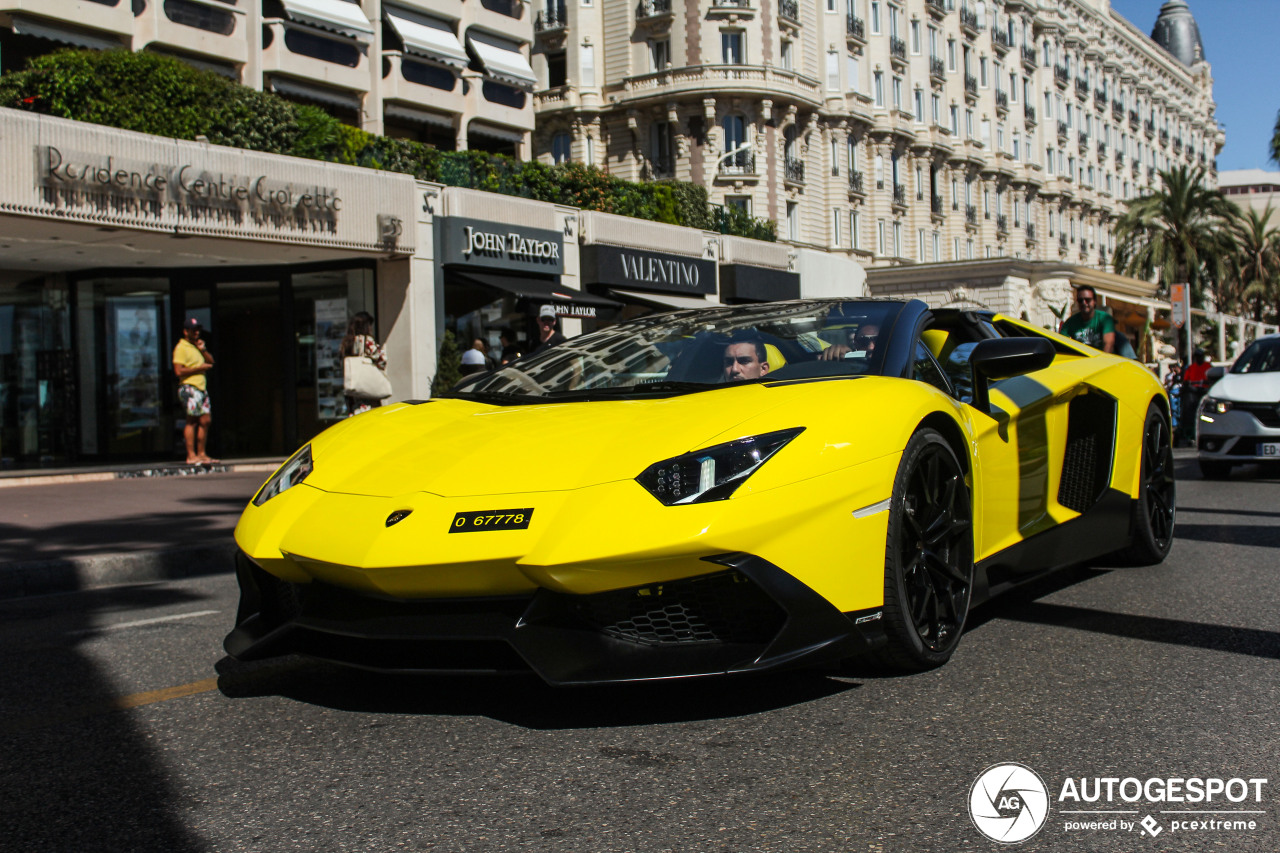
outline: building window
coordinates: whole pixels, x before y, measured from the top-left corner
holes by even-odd
[[[921,262],[925,262],[926,242],[926,234],[925,229],[919,228],[917,232],[917,260]]]
[[[902,109],[902,78],[895,76],[892,80],[892,85],[893,107],[896,111]]]
[[[724,155],[721,160],[722,164],[721,172],[742,174],[748,172],[748,167],[750,163],[750,152],[744,148],[746,141],[746,122],[744,117],[740,115],[728,115],[723,118],[722,123]]]
[[[883,72],[878,70],[873,73],[873,93],[874,105],[879,108],[883,108],[885,105],[884,99]]]
[[[752,209],[752,201],[751,196],[745,195],[734,196],[726,196],[725,201],[727,207],[735,209],[745,215],[750,216]]]
[[[850,247],[854,249],[861,249],[860,238],[860,215],[859,211],[855,210],[850,213],[849,233]]]
[[[841,245],[841,226],[844,212],[839,209],[833,209],[833,218],[832,222],[833,234],[832,243],[835,247]]]
[[[950,106],[950,131],[953,136],[959,136],[959,113],[958,106],[954,104]]]
[[[940,96],[934,92],[931,97],[931,120],[934,125],[940,125]]]
[[[886,229],[884,220],[877,220],[877,255],[882,256],[886,255]]]
[[[953,260],[959,260],[961,257],[961,246],[959,237],[953,237]]]
[[[922,124],[925,120],[923,101],[923,92],[918,88],[914,90],[914,101],[915,121]]]
[[[920,22],[917,20],[910,21],[911,51],[913,55],[920,55],[922,51]]]
[[[936,230],[932,232],[932,237],[931,254],[929,260],[932,262],[936,262],[941,260],[940,253],[940,233]]]
[[[893,253],[895,257],[902,257],[902,224],[900,220],[893,221]]]
[[[870,12],[871,34],[876,35],[881,34],[881,3],[877,0],[871,0],[870,7]]]
[[[653,71],[660,71],[664,70],[670,66],[670,43],[669,38],[651,41],[651,66]]]
[[[571,148],[572,138],[570,132],[558,132],[553,135],[552,140],[551,151],[554,163],[558,164],[562,163],[569,162],[571,158]]]
[[[947,70],[950,72],[955,72],[957,67],[956,64],[956,41],[953,39],[948,39],[947,44]]]
[[[847,85],[850,91],[857,92],[861,92],[860,81],[860,75],[859,58],[855,55],[849,54],[846,61]]]
[[[789,201],[786,209],[788,233],[788,238],[796,242],[800,238],[799,215],[798,210],[799,206],[797,202]]]
[[[974,135],[974,130],[973,123],[974,113],[972,109],[967,109],[965,113],[965,133],[968,138],[972,139]]]
[[[594,51],[594,46],[585,44],[580,46],[579,50],[581,81],[581,85],[586,88],[594,87],[596,85],[595,78]]]
[[[781,65],[784,70],[791,71],[794,67],[794,59],[793,55],[794,47],[793,42],[789,40],[782,40],[780,44]]]
[[[722,50],[722,63],[728,65],[738,65],[745,64],[744,39],[744,33],[739,30],[726,30],[721,32]]]
[[[979,83],[982,88],[988,88],[988,61],[986,57],[981,57],[979,61]]]
[[[666,121],[658,121],[651,124],[651,161],[656,174],[666,176],[672,175],[674,171],[673,140],[670,123]]]
[[[966,258],[970,260],[974,259],[974,242],[971,238],[966,241]]]

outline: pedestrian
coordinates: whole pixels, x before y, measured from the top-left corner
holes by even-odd
[[[342,357],[359,356],[368,357],[377,368],[385,373],[387,365],[386,353],[374,336],[374,318],[367,312],[362,311],[356,313],[349,322],[341,347]],[[363,413],[381,405],[381,400],[349,396],[345,397],[347,416]]]
[[[515,331],[508,327],[503,327],[499,332],[501,349],[500,358],[501,364],[505,365],[521,357],[522,353],[517,338]]]
[[[1181,425],[1183,429],[1182,438],[1189,443],[1195,440],[1195,423],[1199,405],[1208,388],[1207,374],[1211,366],[1204,351],[1198,348],[1193,351],[1192,363],[1186,366],[1182,373],[1180,400],[1182,412]]]
[[[182,324],[182,337],[174,348],[172,359],[175,376],[179,379],[178,396],[186,417],[183,433],[186,452],[186,462],[190,465],[210,465],[220,461],[207,456],[207,442],[211,419],[211,408],[207,385],[207,373],[214,365],[214,359],[202,337],[202,324],[193,316]]]
[[[1062,325],[1060,330],[1061,334],[1109,353],[1116,352],[1116,329],[1114,319],[1105,312],[1097,309],[1097,293],[1091,286],[1083,285],[1076,289],[1077,312],[1067,319]]]
[[[480,338],[475,338],[471,347],[462,354],[460,373],[464,376],[484,372],[493,368],[492,360],[488,357],[484,340]]]
[[[539,340],[537,347],[533,349],[532,354],[536,354],[544,351],[549,348],[564,343],[568,339],[559,331],[557,314],[553,305],[547,304],[540,307],[538,316]]]

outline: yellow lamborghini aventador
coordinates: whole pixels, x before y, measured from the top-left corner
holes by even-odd
[[[680,311],[625,322],[471,378],[440,398],[390,405],[341,422],[295,453],[255,495],[236,528],[241,605],[225,649],[242,660],[294,653],[369,669],[410,672],[531,670],[556,685],[766,670],[871,655],[902,670],[937,666],[954,654],[973,603],[1047,570],[1112,554],[1135,563],[1160,562],[1171,547],[1176,507],[1167,397],[1143,366],[997,314],[929,308],[919,301],[807,300]]]

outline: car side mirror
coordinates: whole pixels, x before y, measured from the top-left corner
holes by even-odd
[[[973,349],[970,358],[970,363],[973,373],[973,406],[986,414],[991,415],[989,396],[989,383],[1022,375],[1048,367],[1054,360],[1056,350],[1052,342],[1045,338],[994,338],[981,341]]]

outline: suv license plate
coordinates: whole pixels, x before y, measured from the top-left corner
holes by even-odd
[[[1272,458],[1280,458],[1280,443],[1274,442],[1260,442],[1259,449],[1259,455],[1263,457]]]

